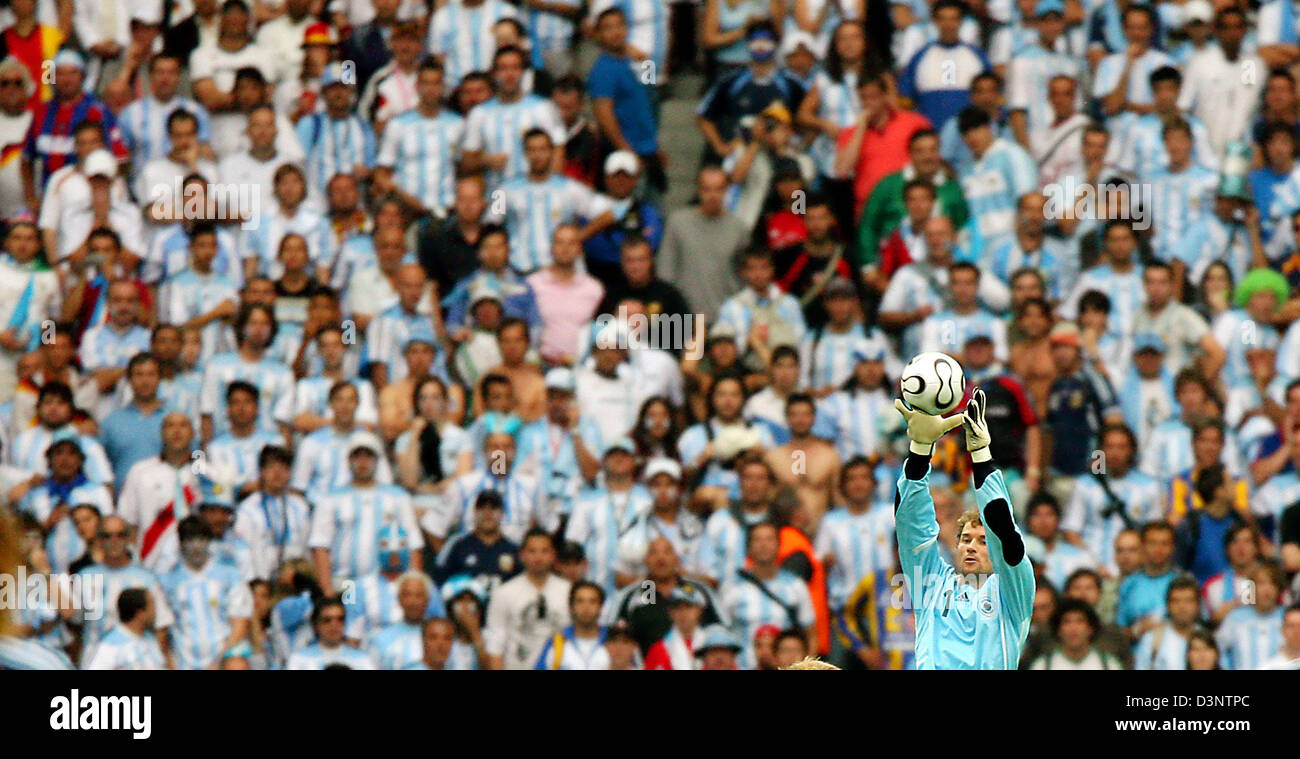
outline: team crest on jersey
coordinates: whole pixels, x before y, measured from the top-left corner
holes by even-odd
[[[994,603],[993,599],[990,595],[986,595],[978,600],[978,610],[981,615],[987,617],[992,617],[994,612]]]
[[[513,555],[507,554],[503,554],[499,556],[498,564],[501,572],[508,572],[512,571],[514,564],[514,559]]]

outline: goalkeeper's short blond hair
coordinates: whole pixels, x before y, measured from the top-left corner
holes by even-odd
[[[957,521],[957,527],[956,536],[959,541],[965,526],[973,524],[982,526],[982,522],[980,513],[978,509],[968,509],[960,515]]]
[[[780,669],[785,670],[840,670],[840,668],[817,658],[810,656]]]

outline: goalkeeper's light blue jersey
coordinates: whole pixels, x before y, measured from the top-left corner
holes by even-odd
[[[1012,567],[1004,559],[1002,541],[988,526],[985,509],[1000,498],[1011,504],[1001,472],[994,470],[975,492],[986,534],[987,547],[995,572],[978,589],[963,578],[945,558],[938,544],[939,529],[929,487],[929,468],[920,480],[908,480],[905,467],[897,486],[896,530],[900,559],[916,618],[915,668],[924,670],[947,669],[980,670],[1015,669],[1029,630],[1036,584],[1031,563],[1026,554]]]

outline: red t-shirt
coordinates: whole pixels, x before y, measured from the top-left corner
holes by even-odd
[[[871,192],[882,178],[905,167],[909,161],[908,144],[913,134],[918,130],[932,128],[931,123],[923,116],[911,110],[897,110],[892,112],[882,129],[869,128],[865,134],[858,162],[854,172],[855,215],[860,215]],[[843,148],[851,142],[855,127],[848,127],[841,131],[838,140],[838,147]]]

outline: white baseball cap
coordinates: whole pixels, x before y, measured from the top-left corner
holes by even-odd
[[[646,463],[643,474],[644,481],[648,482],[656,476],[660,474],[666,474],[679,483],[682,479],[682,468],[679,462],[673,459],[665,457],[659,457],[650,460]]]
[[[624,150],[620,150],[612,153],[607,157],[604,163],[604,175],[610,175],[621,172],[634,176],[640,173],[640,160],[634,153]]]
[[[576,378],[574,372],[570,369],[566,367],[556,367],[547,372],[544,379],[544,385],[547,390],[553,390],[572,393],[576,391]]]
[[[378,436],[372,432],[365,430],[358,430],[349,436],[348,449],[349,454],[359,449],[366,449],[371,451],[377,456],[383,456],[383,445]]]
[[[1192,23],[1193,21],[1208,22],[1212,21],[1214,17],[1214,8],[1208,0],[1187,0],[1182,7],[1184,25]]]
[[[91,152],[83,162],[83,173],[88,177],[103,175],[111,179],[117,176],[118,162],[106,149],[100,148]]]

